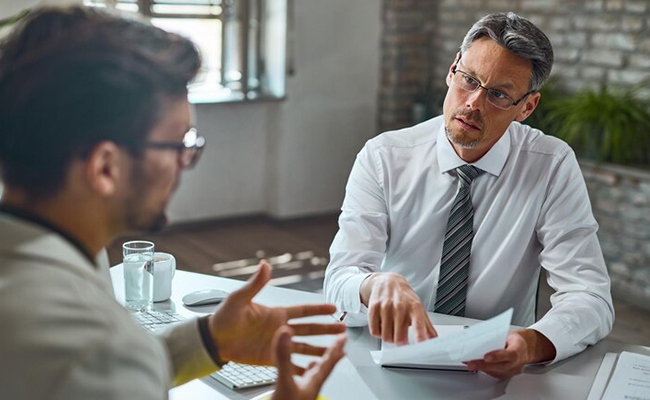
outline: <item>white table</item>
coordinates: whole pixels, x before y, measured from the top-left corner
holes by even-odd
[[[323,388],[322,394],[332,400],[345,399],[357,400],[384,399],[530,399],[586,399],[605,352],[627,351],[650,355],[650,348],[626,344],[606,339],[581,354],[547,367],[530,366],[521,374],[507,381],[499,381],[483,373],[475,374],[459,372],[425,371],[390,369],[381,368],[372,361],[369,351],[379,349],[380,341],[370,336],[366,328],[349,328],[346,349],[347,356],[341,360]],[[182,305],[181,298],[184,294],[201,289],[212,288],[232,291],[243,285],[240,281],[181,271],[177,271],[173,283],[172,299],[162,303],[155,303],[155,308],[173,310],[187,317],[201,315],[214,311],[216,306],[205,306],[188,308]],[[210,378],[203,378],[170,390],[170,399],[249,399],[270,389],[269,387],[245,390],[237,392],[229,389]],[[267,305],[288,305],[323,302],[323,295],[276,287],[266,287],[254,300]],[[124,294],[121,264],[110,270],[118,300],[123,301]],[[434,322],[441,324],[472,324],[474,320],[438,314],[434,314]],[[322,336],[308,339],[311,343],[330,344],[333,337]],[[330,317],[315,317],[310,320],[328,322],[333,321]],[[304,361],[302,357],[298,357],[297,363]]]

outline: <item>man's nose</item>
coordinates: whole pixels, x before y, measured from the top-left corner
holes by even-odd
[[[466,101],[467,108],[477,109],[481,109],[487,100],[487,92],[484,88],[479,86],[476,90],[470,93],[469,94]]]

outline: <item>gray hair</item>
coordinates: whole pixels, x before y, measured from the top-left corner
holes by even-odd
[[[511,52],[532,62],[532,73],[529,85],[529,91],[538,91],[549,77],[554,60],[553,49],[549,39],[538,27],[528,20],[513,13],[497,13],[486,15],[474,24],[465,37],[460,48],[461,54],[467,51],[473,42],[484,37],[488,37]]]

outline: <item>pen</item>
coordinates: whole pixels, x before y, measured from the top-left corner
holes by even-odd
[[[345,318],[347,315],[347,311],[343,311],[345,312],[342,312],[338,318],[336,318],[338,322],[343,322]]]

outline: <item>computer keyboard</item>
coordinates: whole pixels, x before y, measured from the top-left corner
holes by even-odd
[[[258,366],[229,362],[220,370],[208,376],[228,387],[236,390],[272,384],[277,381],[277,369],[274,367]],[[135,312],[131,314],[137,322],[146,329],[150,331],[154,331],[170,324],[184,320],[181,315],[170,311],[146,311],[144,312]]]
[[[210,377],[232,389],[236,390],[272,384],[276,382],[277,378],[277,368],[273,367],[257,366],[229,362],[220,370],[210,375]]]
[[[173,323],[178,322],[184,320],[180,315],[173,312],[165,311],[147,311],[145,312],[136,312],[132,313],[132,315],[138,323],[148,331],[154,331],[160,328]]]

